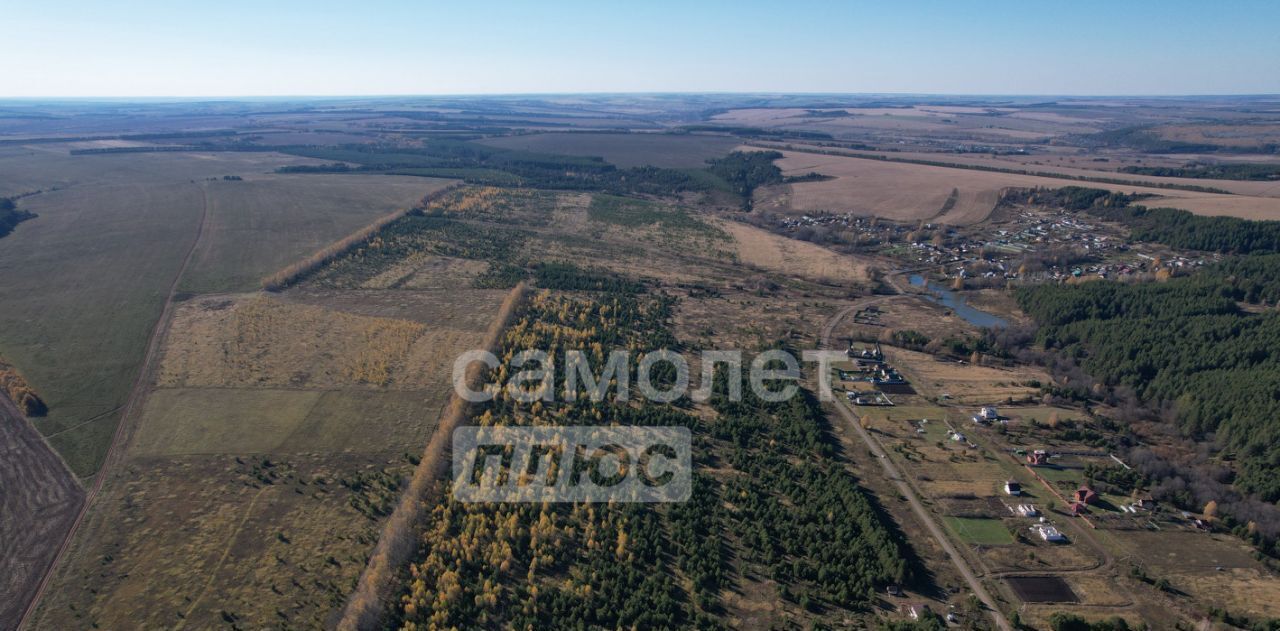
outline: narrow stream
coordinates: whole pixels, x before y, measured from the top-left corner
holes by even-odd
[[[966,321],[978,327],[985,327],[1002,328],[1008,326],[1008,322],[1004,319],[968,305],[963,297],[952,291],[932,282],[927,283],[922,275],[912,274],[909,278],[909,283],[913,286],[923,286],[929,291],[923,297],[950,309],[957,315]]]

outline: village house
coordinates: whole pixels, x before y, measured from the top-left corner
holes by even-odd
[[[1097,494],[1087,486],[1081,486],[1073,495],[1074,502],[1087,505],[1096,502],[1098,498]]]
[[[1013,496],[1021,496],[1021,484],[1017,480],[1010,479],[1005,484],[1004,489],[1007,494]]]
[[[1044,524],[1037,524],[1031,528],[1046,542],[1056,543],[1065,542],[1066,538],[1056,527]]]
[[[1136,493],[1134,505],[1139,508],[1150,510],[1155,508],[1156,503],[1153,497],[1150,493],[1142,493],[1137,495]]]
[[[1038,449],[1026,455],[1026,461],[1029,466],[1038,466],[1047,464],[1048,458],[1048,453],[1042,449]]]
[[[884,356],[878,342],[874,348],[864,348],[855,350],[852,346],[848,349],[847,354],[850,358],[856,359],[859,365],[878,364],[883,362]]]
[[[973,416],[973,421],[982,424],[988,423],[999,420],[1000,417],[996,408],[991,406],[986,406],[981,408],[977,414]]]

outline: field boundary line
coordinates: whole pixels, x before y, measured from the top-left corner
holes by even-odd
[[[395,509],[384,525],[382,533],[344,608],[336,628],[342,631],[355,631],[376,626],[379,618],[385,615],[385,603],[398,569],[409,560],[417,546],[412,536],[434,494],[432,484],[448,475],[449,457],[453,431],[468,419],[472,406],[454,390],[412,476]],[[527,293],[527,285],[523,281],[512,289],[495,315],[481,347],[491,351],[496,350],[506,328]],[[481,368],[473,363],[466,373],[466,382],[475,389],[481,377]]]
[[[89,488],[79,513],[60,545],[53,561],[41,579],[39,587],[16,627],[21,630],[29,623],[55,573],[62,562],[75,536],[101,490],[110,470],[121,456],[121,447],[130,433],[128,429],[129,420],[145,396],[147,385],[156,370],[153,364],[160,346],[160,341],[167,333],[179,284],[194,257],[198,245],[204,233],[208,217],[208,189],[203,185],[199,185],[202,197],[202,208],[195,234],[185,256],[170,285],[164,305],[151,331],[144,356],[133,386],[123,406],[118,423],[107,451],[95,476],[94,484]]]
[[[429,203],[465,186],[465,183],[453,183],[423,196],[417,205],[395,211],[383,216],[343,237],[317,250],[305,259],[291,264],[261,279],[260,283],[264,290],[275,292],[285,289],[303,279],[324,265],[335,260],[360,245],[365,243],[384,228],[407,215],[416,208],[425,208]]]
[[[111,414],[113,414],[121,410],[123,406],[116,406],[116,407],[92,416],[80,422],[46,436],[46,438],[52,438],[87,425]]]

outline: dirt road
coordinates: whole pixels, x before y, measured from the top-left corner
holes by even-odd
[[[102,465],[86,495],[78,513],[58,547],[52,561],[44,572],[16,628],[21,628],[29,622],[41,599],[59,563],[65,555],[77,531],[90,510],[106,479],[123,458],[124,447],[131,435],[153,380],[161,343],[168,329],[179,284],[189,267],[204,231],[208,216],[208,194],[204,186],[200,186],[203,197],[203,206],[194,237],[180,267],[176,272],[170,285],[162,311],[153,328],[148,341],[147,349],[134,384],[121,410],[121,416]]]
[[[918,518],[946,553],[975,595],[983,602],[996,626],[1003,631],[1012,631],[1012,627],[965,559],[961,555],[889,457],[877,439],[863,428],[856,413],[845,399],[839,398],[834,406],[846,424],[852,428],[880,464],[888,480],[892,481]],[[823,328],[821,342],[822,348],[830,348],[830,339],[836,327],[842,319],[857,310],[895,297],[883,296],[860,300],[836,313]]]

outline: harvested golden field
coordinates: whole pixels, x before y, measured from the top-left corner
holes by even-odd
[[[288,303],[265,294],[237,298],[209,297],[183,305],[177,312],[173,335],[162,362],[157,384],[162,387],[253,387],[332,388],[352,385],[414,389],[435,385],[451,368],[453,359],[472,342],[473,333],[446,328],[436,328],[406,320],[355,315],[315,306]]]
[[[798,183],[759,192],[757,206],[761,209],[792,213],[818,211],[845,212],[863,216],[877,216],[900,221],[922,220],[959,225],[968,225],[982,221],[989,215],[1002,189],[1009,187],[1058,187],[1078,185],[1125,192],[1147,193],[1156,197],[1144,202],[1147,206],[1169,206],[1201,214],[1237,216],[1256,219],[1280,219],[1280,198],[1245,195],[1231,195],[1068,180],[1056,178],[884,161],[880,160],[784,151],[784,158],[776,162],[786,175],[801,175],[816,172],[835,178],[830,180]],[[942,211],[954,192],[956,201],[947,212]]]
[[[907,151],[895,152],[858,151],[860,155],[881,156],[891,160],[917,160],[966,166],[974,166],[1016,170],[1034,173],[1050,173],[1064,176],[1062,186],[1070,185],[1106,187],[1108,186],[1074,178],[1102,178],[1132,182],[1135,187],[1145,184],[1162,184],[1207,187],[1225,190],[1235,194],[1260,197],[1280,197],[1280,182],[1227,180],[1143,175],[1117,172],[1118,167],[1137,165],[1155,166],[1161,164],[1168,166],[1181,166],[1187,162],[1195,160],[1214,162],[1272,162],[1280,158],[1275,156],[1255,156],[1241,157],[1206,155],[1169,155],[1123,154],[1105,158],[1105,162],[1099,162],[1095,153],[1055,155],[1051,153],[1014,154],[995,156],[983,154],[963,154]],[[1172,190],[1179,198],[1193,193]],[[824,147],[808,146],[812,151],[827,151]],[[760,146],[778,146],[778,143],[754,143]],[[807,146],[791,144],[798,150]]]
[[[1175,191],[1171,192],[1165,191],[1164,195],[1143,201],[1144,205],[1151,207],[1170,207],[1186,209],[1200,215],[1217,216],[1229,216],[1255,220],[1280,220],[1280,198],[1272,197],[1255,197],[1239,195],[1221,195]]]
[[[896,348],[885,348],[884,351],[889,362],[908,376],[916,390],[924,394],[932,395],[949,394],[956,402],[967,405],[978,405],[1002,402],[1009,398],[1017,400],[1036,395],[1039,389],[1021,385],[1030,380],[1037,380],[1043,383],[1050,382],[1050,377],[1044,371],[1036,367],[1020,366],[1016,370],[957,363],[952,360],[940,360],[925,353]]]
[[[780,236],[755,227],[731,221],[721,221],[716,224],[732,236],[738,259],[744,264],[791,276],[799,276],[811,279],[829,279],[837,281],[864,281],[868,279],[866,262],[849,255],[843,255],[814,244]]]
[[[1182,125],[1174,124],[1157,127],[1153,131],[1158,137],[1168,140],[1197,144],[1204,144],[1241,149],[1255,149],[1265,153],[1265,145],[1273,145],[1280,141],[1280,124],[1265,123],[1243,124],[1195,123]]]

